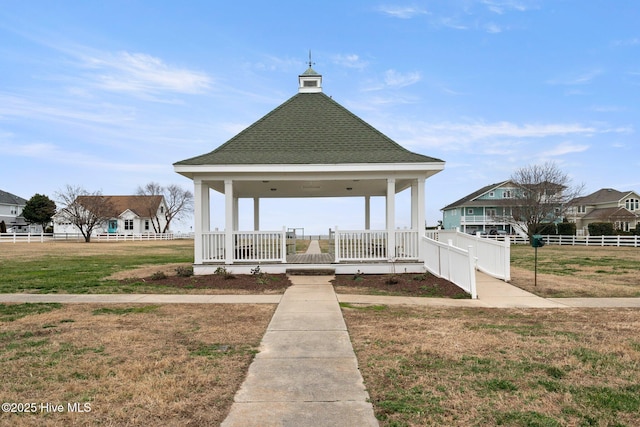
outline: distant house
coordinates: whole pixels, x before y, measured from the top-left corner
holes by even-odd
[[[603,188],[589,195],[574,199],[571,203],[571,207],[567,215],[568,220],[576,223],[576,227],[580,234],[588,234],[588,224],[595,222],[611,222],[616,230],[625,231],[629,231],[635,229],[640,221],[640,195],[633,191],[620,191],[609,188]]]
[[[0,223],[4,222],[7,232],[17,232],[15,233],[34,231],[21,215],[24,208],[27,202],[27,200],[13,194],[0,190]]]
[[[458,229],[463,232],[474,234],[478,232],[498,232],[511,234],[515,232],[509,220],[512,216],[512,210],[517,188],[511,181],[505,181],[488,185],[442,208],[444,229]]]
[[[111,217],[104,223],[94,229],[93,234],[103,234],[107,233],[128,235],[137,234],[162,232],[166,224],[165,212],[167,208],[164,196],[123,195],[125,196],[79,196],[77,202],[83,206],[91,206],[89,198],[101,197],[105,198],[112,208]],[[54,233],[66,233],[75,234],[79,232],[78,228],[65,218],[64,212],[60,211],[54,217]]]

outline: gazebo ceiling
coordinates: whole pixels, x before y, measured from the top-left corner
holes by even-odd
[[[387,191],[387,179],[342,179],[328,180],[306,179],[283,180],[279,179],[249,180],[233,180],[233,192],[235,197],[246,198],[297,198],[320,197],[349,197],[372,196],[385,196]],[[211,181],[205,180],[204,182],[217,192],[224,193],[224,181]],[[409,188],[412,180],[406,179],[396,180],[396,192]]]

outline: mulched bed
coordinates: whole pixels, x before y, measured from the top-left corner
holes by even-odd
[[[125,283],[134,281],[139,282],[143,281],[148,284],[156,286],[172,287],[186,289],[205,289],[228,290],[232,293],[235,291],[248,291],[255,294],[268,293],[283,293],[291,284],[285,274],[245,275],[237,275],[227,276],[220,274],[211,274],[185,277],[172,275],[161,278],[148,277],[141,279],[128,279],[121,282]]]
[[[332,283],[337,293],[346,294],[360,294],[450,298],[469,298],[469,295],[447,280],[439,278],[428,273],[418,274],[402,273],[404,274],[366,275],[361,274],[351,275],[336,275]],[[237,275],[210,274],[206,275],[185,277],[174,275],[168,275],[162,278],[150,277],[122,280],[121,283],[143,282],[149,285],[163,287],[169,287],[194,290],[210,290],[258,294],[267,293],[283,293],[291,284],[285,274]]]
[[[418,274],[404,273],[392,275],[388,274],[384,275],[337,275],[333,283],[337,293],[341,293],[406,296],[429,297],[451,298],[462,299],[470,298],[469,294],[465,293],[461,288],[446,280],[435,276],[429,273]]]

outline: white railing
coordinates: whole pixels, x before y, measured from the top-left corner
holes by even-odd
[[[415,260],[419,259],[419,238],[418,231],[414,230],[395,230],[395,238],[396,252],[395,257],[399,260]]]
[[[240,232],[238,231],[233,233],[234,247],[233,261],[280,262],[286,262],[286,235],[285,231],[258,231]]]
[[[233,247],[229,256],[232,262],[286,262],[286,238],[285,231],[236,231],[232,233]],[[226,244],[224,231],[211,231],[209,232],[204,232],[202,238],[202,246],[203,262],[223,262],[227,260]]]
[[[202,232],[202,246],[203,262],[225,261],[225,236],[224,232],[215,231],[213,232]]]
[[[374,261],[394,259],[395,260],[419,260],[419,236],[416,230],[395,230],[395,254],[388,254],[388,234],[386,230],[336,230],[334,236],[335,258],[336,262],[347,261]]]
[[[434,240],[442,242],[451,242],[455,247],[462,248],[470,248],[471,253],[475,261],[475,268],[489,275],[502,280],[510,281],[510,241],[512,236],[475,236],[453,230],[444,230],[434,231],[430,230],[426,232],[426,236]]]
[[[489,275],[502,280],[510,281],[510,236],[501,236],[501,239],[488,239],[475,235],[471,235],[455,231],[442,231],[438,240],[445,241],[452,240],[454,245],[460,248],[464,248],[471,247],[472,253],[476,261],[476,268],[481,271]]]
[[[504,224],[509,223],[505,221],[504,217],[495,216],[479,215],[466,215],[460,217],[461,221],[459,223],[467,225],[474,224]]]
[[[387,231],[375,231],[371,230],[357,231],[350,231],[336,230],[334,234],[335,256],[336,262],[347,261],[355,261],[384,260],[388,259],[387,254]]]
[[[447,244],[437,241],[425,236],[421,240],[425,257],[425,267],[432,274],[450,281],[458,286],[471,295],[473,299],[477,299],[476,281],[473,256],[470,250],[466,250],[453,246],[452,242]]]

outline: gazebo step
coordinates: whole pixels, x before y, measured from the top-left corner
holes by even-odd
[[[335,275],[335,269],[331,268],[315,268],[311,267],[309,268],[290,268],[286,269],[286,274],[289,275]]]

